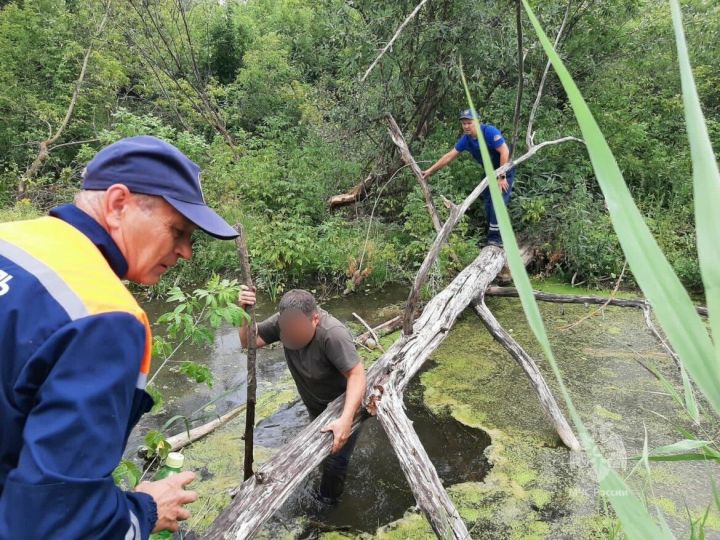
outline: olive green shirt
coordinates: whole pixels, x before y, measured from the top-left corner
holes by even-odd
[[[288,367],[296,384],[299,393],[310,414],[314,417],[322,413],[328,404],[346,391],[347,380],[344,374],[357,365],[360,361],[350,332],[344,324],[324,310],[319,310],[320,318],[314,337],[308,345],[302,349],[296,350],[283,348]],[[280,341],[279,314],[277,313],[257,325],[258,336],[268,344]]]

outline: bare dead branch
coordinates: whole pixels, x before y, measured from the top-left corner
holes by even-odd
[[[417,179],[423,193],[428,211],[430,215],[435,231],[439,232],[441,228],[441,222],[434,204],[428,184],[421,170],[415,161],[411,153],[408,145],[397,123],[392,115],[389,113],[385,115],[389,125],[388,131],[392,140],[398,148],[403,162],[408,165]]]
[[[526,144],[528,148],[532,147],[534,138],[533,127],[534,119],[540,103],[545,84],[551,65],[549,59],[545,67],[538,89],[538,91],[529,116],[527,129],[526,132]],[[555,51],[557,50],[566,24],[572,3],[571,0],[568,3],[563,20],[557,34],[554,44]]]
[[[521,0],[516,0],[516,27],[518,55],[518,80],[516,94],[516,99],[513,120],[513,128],[510,149],[510,160],[515,152],[517,143],[524,82],[524,62],[523,41],[522,18],[522,11]]]
[[[377,339],[398,330],[402,327],[402,315],[398,315],[371,329],[372,333],[368,331],[361,334],[355,338],[355,342],[364,346],[368,346],[368,340],[371,338],[377,341]]]
[[[361,83],[365,81],[367,77],[382,57],[391,49],[393,44],[407,24],[412,20],[428,0],[422,0],[408,16],[399,27],[391,39],[381,51],[374,61],[370,65],[361,79]]]
[[[38,143],[38,153],[36,157],[25,173],[20,179],[18,185],[18,199],[24,197],[26,192],[27,183],[35,178],[42,166],[49,156],[49,151],[60,138],[70,122],[73,116],[77,103],[78,98],[84,82],[90,57],[93,50],[95,40],[103,31],[110,14],[110,3],[105,5],[105,11],[102,19],[98,27],[92,36],[85,52],[81,66],[80,72],[75,82],[75,86],[67,109],[63,119],[60,125],[54,133],[47,139]]]
[[[359,315],[355,312],[351,313],[368,331],[374,340],[378,348],[384,353],[385,351],[380,341],[379,336],[375,332],[373,328],[369,326],[367,322]]]

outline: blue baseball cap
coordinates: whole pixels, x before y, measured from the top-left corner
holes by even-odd
[[[89,190],[104,190],[117,183],[126,185],[131,192],[161,197],[185,217],[206,233],[218,239],[232,239],[238,236],[238,232],[206,204],[200,182],[201,168],[171,144],[152,136],[137,136],[120,140],[102,149],[88,164],[83,172],[83,188]]]
[[[473,119],[478,119],[477,115],[474,115],[471,109],[465,109],[460,112],[459,117],[460,120],[464,119],[475,120]]]

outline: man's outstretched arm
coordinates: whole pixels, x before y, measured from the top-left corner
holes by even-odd
[[[423,172],[423,177],[426,179],[433,175],[436,172],[446,166],[459,156],[461,154],[454,148],[453,148],[444,155],[435,163],[429,168]]]

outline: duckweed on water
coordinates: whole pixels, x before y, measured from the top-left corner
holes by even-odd
[[[598,494],[594,474],[582,456],[572,456],[562,445],[539,407],[538,401],[524,373],[494,340],[470,311],[461,318],[420,375],[421,391],[407,399],[420,399],[440,420],[449,414],[458,422],[487,432],[493,443],[484,451],[492,467],[482,482],[460,482],[447,489],[474,538],[567,538],[580,539],[607,538],[617,523]],[[542,304],[542,310],[563,375],[578,408],[601,448],[614,466],[628,475],[635,462],[628,459],[642,451],[645,424],[651,448],[679,440],[676,428],[694,429],[657,381],[639,362],[651,363],[679,386],[677,371],[645,328],[640,311],[611,307],[569,329],[567,327],[596,310],[596,306]],[[710,501],[709,476],[720,477],[720,467],[702,462],[652,463],[650,479],[641,468],[629,480],[635,489],[644,490],[650,502],[661,508],[678,537],[687,536],[688,522],[685,507],[697,519]],[[205,479],[200,482],[201,500],[197,504],[203,516],[196,529],[204,528],[228,501],[227,490],[238,483],[242,468],[242,418],[187,450],[189,465],[201,471]],[[427,521],[416,509],[409,509],[403,518],[378,528],[374,534],[333,531],[316,534],[324,540],[337,540],[345,538],[401,540],[435,537]],[[489,306],[501,322],[537,361],[556,396],[556,385],[524,320],[519,302],[513,299],[488,299]],[[308,521],[299,515],[294,522],[282,525],[287,538],[298,538]],[[711,511],[706,526],[707,538],[720,538],[720,518],[717,511]],[[280,407],[293,392],[291,387],[266,410]],[[717,431],[716,420],[703,418],[705,429]],[[363,353],[366,366],[379,355],[378,351]],[[268,458],[272,450],[258,448],[258,462]],[[382,339],[383,345],[391,345],[397,334]],[[275,539],[280,529],[273,528]]]

